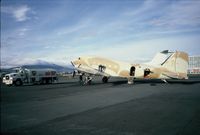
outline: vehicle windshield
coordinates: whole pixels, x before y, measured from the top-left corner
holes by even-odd
[[[18,75],[15,73],[13,73],[9,75],[12,77]]]

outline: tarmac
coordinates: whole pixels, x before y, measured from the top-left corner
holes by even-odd
[[[169,83],[164,83],[158,80],[136,80],[133,85],[128,85],[126,79],[113,79],[109,80],[109,83],[103,84],[100,79],[96,79],[91,85],[81,85],[76,78],[63,80],[56,84],[42,85],[29,85],[16,87],[14,86],[9,87],[1,84],[1,134],[16,135],[41,135],[45,134],[52,135],[58,135],[62,134],[67,135],[136,135],[196,135],[200,134],[200,79],[195,78],[194,80],[180,81],[169,81]]]

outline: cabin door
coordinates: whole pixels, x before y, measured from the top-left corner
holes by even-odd
[[[150,73],[150,69],[146,68],[144,71],[144,79],[146,76],[147,78]]]

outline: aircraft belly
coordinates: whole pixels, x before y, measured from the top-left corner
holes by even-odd
[[[111,76],[118,76],[116,72],[112,71],[113,70],[106,69],[105,73],[110,75]]]

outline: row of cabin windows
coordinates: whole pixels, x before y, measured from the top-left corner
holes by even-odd
[[[115,66],[105,64],[95,63],[97,62],[93,63],[95,62],[91,63],[94,65],[104,65],[106,67],[110,67],[108,68],[114,67],[112,68],[117,68],[116,64]]]

